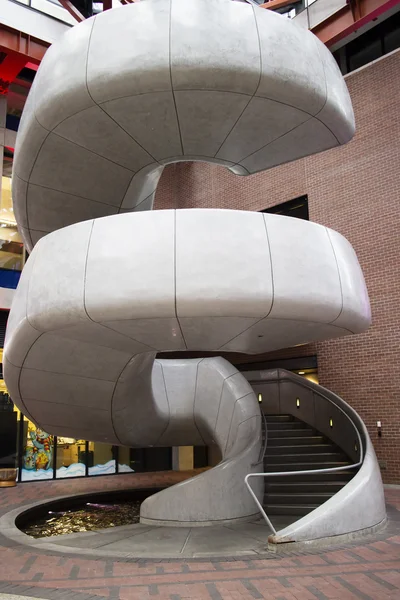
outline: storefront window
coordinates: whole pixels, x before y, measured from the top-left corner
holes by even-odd
[[[3,176],[1,182],[0,217],[0,269],[18,271],[22,271],[24,260],[24,250],[22,240],[17,228],[13,210],[11,192],[11,177]]]
[[[18,436],[18,410],[14,405],[8,394],[8,392],[3,379],[0,379],[0,468],[17,468]]]
[[[114,448],[112,445],[95,442],[89,442],[88,449],[89,447],[89,475],[107,475],[116,473],[116,465]]]
[[[121,473],[135,472],[135,461],[133,455],[132,457],[132,452],[131,448],[125,447],[118,447],[118,472]]]
[[[48,479],[53,479],[53,463],[54,441],[53,436],[37,427],[25,417],[23,419],[23,447],[21,481]]]
[[[85,440],[79,440],[71,438],[61,437],[57,437],[56,477],[57,478],[63,478],[85,476],[86,472],[85,461],[86,457],[85,446]]]

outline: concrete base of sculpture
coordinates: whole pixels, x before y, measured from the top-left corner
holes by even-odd
[[[255,395],[246,380],[223,359],[156,361],[157,352],[194,350],[260,353],[364,331],[370,324],[370,309],[364,279],[352,246],[339,234],[314,223],[272,215],[245,212],[212,210],[150,211],[163,166],[174,162],[200,160],[219,164],[239,175],[248,175],[346,143],[354,135],[354,117],[347,88],[332,54],[314,35],[277,14],[249,4],[222,0],[149,0],[99,14],[74,27],[48,50],[33,83],[19,128],[13,171],[13,200],[17,222],[29,251],[35,246],[24,269],[9,318],[3,363],[6,382],[15,403],[27,417],[52,434],[126,446],[218,445],[223,459],[212,470],[144,501],[141,518],[165,522],[205,523],[246,518],[255,513],[251,497],[244,485],[244,475],[260,469],[261,419]],[[264,484],[260,479],[255,493],[261,498]]]

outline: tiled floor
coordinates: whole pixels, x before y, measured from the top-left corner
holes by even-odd
[[[262,558],[228,558],[154,561],[147,559],[101,559],[76,553],[65,555],[20,545],[0,535],[0,592],[54,600],[82,600],[106,598],[112,600],[250,600],[258,599],[275,600],[400,600],[400,488],[388,488],[386,492],[390,520],[386,529],[378,534],[364,538],[362,542],[320,551],[290,553],[280,556],[269,554]],[[178,473],[140,474],[95,478],[91,480],[75,480],[24,484],[0,491],[0,514],[24,504],[55,496],[82,492],[134,487],[153,487],[175,483],[186,475]]]

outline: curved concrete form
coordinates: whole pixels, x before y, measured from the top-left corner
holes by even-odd
[[[218,446],[222,459],[217,466],[199,475],[149,497],[141,505],[141,522],[153,524],[203,524],[253,518],[257,512],[249,495],[243,493],[243,479],[248,472],[255,472],[259,467],[261,444],[261,417],[257,399],[251,387],[242,375],[229,363],[220,357],[194,360],[155,360],[152,374],[153,406],[146,397],[149,412],[155,409],[156,415],[151,414],[153,445],[165,446],[192,445]],[[140,440],[139,429],[146,431],[146,443],[140,445],[149,445],[150,432],[143,427],[143,421],[147,421],[146,409],[141,411],[141,421],[134,427],[135,402],[125,408],[125,420],[131,424],[131,439]],[[257,496],[262,499],[265,483],[260,481],[257,488]],[[163,428],[160,435],[160,424]]]
[[[346,143],[354,134],[354,118],[347,89],[332,54],[311,34],[271,11],[228,0],[150,0],[100,14],[79,24],[49,49],[38,71],[21,122],[14,161],[13,196],[16,217],[29,250],[36,244],[23,272],[9,319],[3,363],[6,381],[13,400],[30,419],[55,434],[129,446],[217,444],[223,460],[210,471],[150,498],[142,506],[142,518],[148,522],[203,524],[250,517],[255,511],[243,481],[246,474],[257,469],[262,434],[256,397],[245,379],[223,359],[196,361],[154,361],[158,351],[213,350],[256,353],[364,331],[370,323],[370,307],[363,277],[352,247],[342,236],[317,224],[278,216],[234,211],[202,210],[149,212],[163,166],[176,161],[199,160],[215,162],[243,176]],[[264,486],[260,480],[256,493],[261,498]]]
[[[379,466],[370,437],[364,423],[356,411],[341,398],[329,390],[281,368],[272,370],[246,373],[246,378],[251,381],[256,380],[260,382],[253,386],[256,392],[261,391],[265,400],[264,410],[271,414],[292,414],[325,435],[337,444],[355,464],[363,462],[352,479],[332,497],[308,514],[269,538],[270,543],[277,544],[308,541],[366,530],[385,523],[386,511],[383,485]],[[300,398],[300,406],[296,405]]]
[[[200,160],[218,163],[241,175],[247,175],[337,146],[350,140],[354,132],[354,117],[347,88],[331,53],[314,35],[275,13],[248,4],[223,0],[149,0],[97,15],[74,27],[48,50],[35,78],[20,125],[14,161],[13,190],[15,213],[28,249],[47,232],[84,220],[123,212],[151,209],[157,184],[165,164],[178,161]]]
[[[223,360],[153,362],[158,350],[230,350],[253,353],[364,331],[370,323],[369,303],[364,280],[352,247],[342,236],[318,224],[266,214],[208,209],[202,210],[158,211],[108,217],[80,223],[49,234],[36,245],[23,272],[9,319],[3,361],[6,380],[13,400],[32,420],[54,434],[138,447],[153,445],[217,444],[224,459],[217,468],[194,479],[144,502],[143,516],[160,521],[208,521],[251,516],[251,499],[243,485],[243,476],[252,471],[260,444],[260,424],[258,404],[246,380]]]

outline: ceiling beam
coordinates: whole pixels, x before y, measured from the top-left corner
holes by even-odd
[[[296,0],[270,0],[260,5],[261,8],[264,8],[269,10],[273,10],[284,7],[290,5],[294,5],[296,2]]]
[[[357,0],[357,6],[353,1],[312,29],[312,32],[325,44],[330,47],[349,36],[386,12],[400,4],[400,0]]]
[[[21,31],[0,24],[0,49],[8,53],[11,51],[23,55],[27,62],[31,62],[35,64],[39,65],[44,55],[50,44],[42,40],[37,39]]]
[[[85,18],[83,14],[74,6],[70,0],[59,0],[60,4],[75,18],[77,22],[81,22],[85,20]]]

